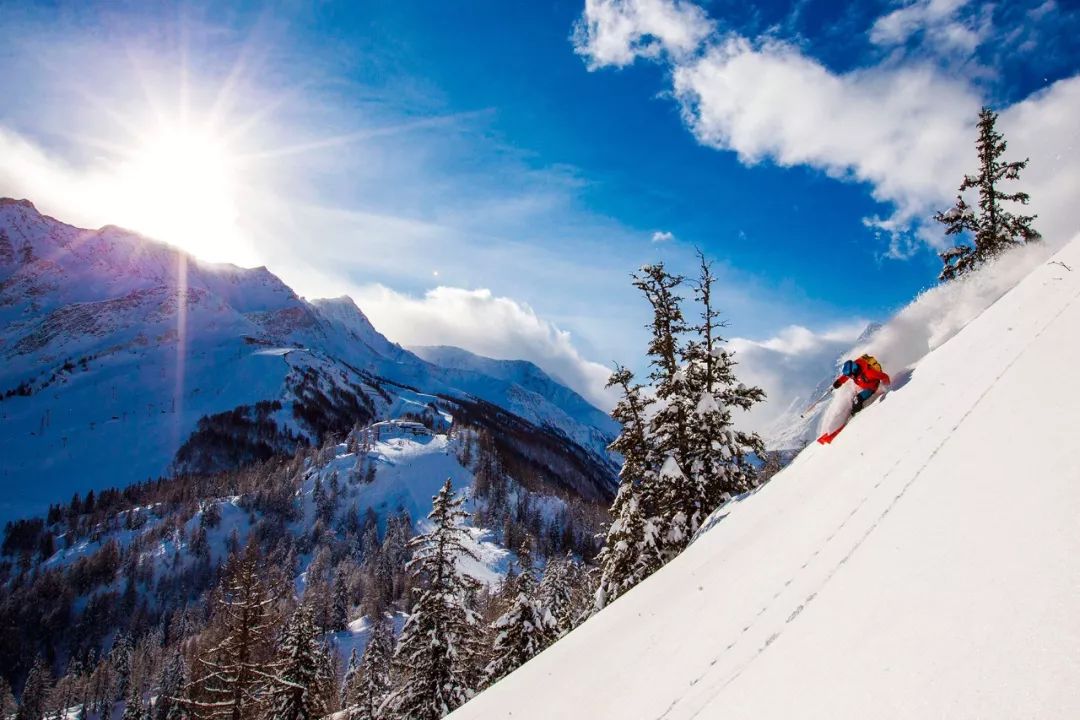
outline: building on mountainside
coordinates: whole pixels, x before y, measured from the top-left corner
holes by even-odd
[[[374,423],[364,430],[368,439],[373,442],[379,442],[394,438],[404,438],[427,437],[433,436],[433,432],[427,427],[419,422],[400,420],[391,420]]]

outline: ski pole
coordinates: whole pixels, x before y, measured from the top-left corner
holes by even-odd
[[[831,392],[831,389],[825,392],[822,396],[817,399],[805,410],[803,412],[799,417],[803,418],[814,409],[817,405],[828,397]]]

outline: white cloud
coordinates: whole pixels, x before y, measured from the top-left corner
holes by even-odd
[[[673,233],[669,231],[655,231],[652,236],[652,243],[664,243],[673,241],[675,237]]]
[[[695,137],[705,145],[735,151],[744,163],[753,164],[768,159],[782,166],[809,165],[823,170],[835,178],[870,182],[875,198],[895,203],[902,218],[910,217],[943,198],[942,177],[959,179],[970,151],[957,153],[959,140],[976,115],[980,101],[974,92],[961,82],[941,77],[931,67],[873,68],[838,76],[793,46],[769,40],[756,44],[742,37],[729,37],[699,58],[674,68],[674,91],[683,108],[684,116]]]
[[[715,27],[703,9],[693,3],[682,0],[586,0],[584,13],[576,25],[573,39],[576,52],[587,58],[590,68],[629,65],[638,57],[657,58],[665,54],[677,58],[685,57],[698,49]]]
[[[441,286],[427,291],[422,298],[397,292],[381,285],[372,285],[354,291],[353,296],[375,326],[392,340],[403,345],[454,345],[481,355],[498,359],[522,359],[531,361],[605,411],[614,405],[614,395],[604,387],[611,371],[609,367],[584,359],[574,345],[571,334],[539,316],[532,308],[511,298],[496,296],[488,289],[467,289]]]
[[[754,40],[733,34],[722,37],[706,33],[712,22],[680,3],[678,15],[698,29],[683,34],[703,38],[703,47],[693,54],[660,56],[638,51],[632,41],[623,45],[624,52],[657,59],[670,65],[674,96],[680,104],[686,125],[702,145],[735,152],[745,165],[768,161],[784,166],[810,166],[838,179],[867,183],[874,198],[893,206],[892,216],[867,218],[867,223],[889,239],[888,256],[905,258],[924,244],[939,248],[944,241],[936,225],[927,221],[934,211],[950,204],[964,173],[975,169],[974,124],[984,99],[972,83],[925,60],[894,61],[838,74],[797,47],[771,38]],[[1001,125],[1009,142],[1009,157],[1031,157],[1031,165],[1022,177],[1022,185],[1033,197],[1032,207],[1041,215],[1037,224],[1046,235],[1071,236],[1076,227],[1076,214],[1061,188],[1074,188],[1080,180],[1080,147],[1067,119],[1075,112],[1080,76],[1060,81],[1043,92],[1001,111]],[[900,9],[923,13],[925,21],[951,17],[958,3],[918,3]],[[902,15],[878,29],[879,38],[899,38],[915,26],[909,15]],[[588,56],[593,66],[626,64],[624,57],[608,48],[606,52]],[[619,4],[623,15],[633,15],[628,2]]]
[[[992,6],[983,6],[982,11],[965,17],[963,12],[971,0],[915,0],[877,19],[869,33],[871,42],[883,46],[901,46],[914,36],[922,34],[922,46],[947,54],[952,53],[970,54],[989,37],[992,29]]]

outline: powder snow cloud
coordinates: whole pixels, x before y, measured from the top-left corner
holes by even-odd
[[[755,406],[742,417],[741,422],[747,429],[768,434],[769,427],[782,417],[800,413],[812,399],[809,393],[825,378],[835,371],[838,358],[851,347],[869,324],[863,320],[854,320],[842,325],[817,331],[800,325],[789,326],[771,337],[761,340],[734,337],[729,343],[738,364],[738,376],[741,381],[765,389],[768,401]]]

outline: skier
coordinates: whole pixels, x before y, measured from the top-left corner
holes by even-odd
[[[835,391],[851,378],[861,390],[856,394],[852,404],[852,415],[860,411],[866,402],[870,399],[883,383],[887,386],[891,384],[890,377],[883,371],[879,362],[871,355],[865,354],[855,360],[848,360],[844,362],[841,375],[837,377],[832,386]]]

